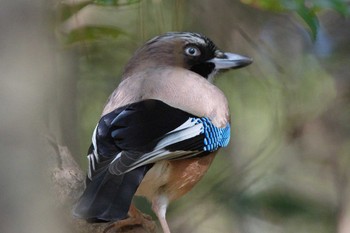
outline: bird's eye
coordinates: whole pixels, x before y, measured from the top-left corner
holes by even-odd
[[[191,46],[190,46],[185,49],[185,53],[190,56],[198,56],[202,53],[200,51],[197,47]]]

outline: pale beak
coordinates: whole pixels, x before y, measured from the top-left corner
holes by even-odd
[[[247,66],[253,62],[254,61],[250,58],[236,54],[232,53],[228,53],[218,52],[216,55],[216,57],[212,59],[207,61],[208,62],[212,63],[215,65],[215,69],[219,70],[226,69],[236,69],[241,68]]]

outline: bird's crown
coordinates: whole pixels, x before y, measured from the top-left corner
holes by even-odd
[[[186,43],[191,43],[204,46],[213,51],[217,49],[216,45],[207,37],[204,35],[198,33],[190,32],[169,32],[162,35],[158,36],[157,36],[147,42],[146,45],[148,45],[159,42],[171,40],[181,40]]]

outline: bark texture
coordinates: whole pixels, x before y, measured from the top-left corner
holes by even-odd
[[[57,207],[61,209],[65,214],[64,220],[69,224],[73,232],[80,233],[102,233],[111,223],[88,223],[83,220],[73,218],[71,211],[74,205],[84,190],[85,184],[85,174],[81,169],[74,159],[67,147],[58,145],[55,141],[49,139],[50,145],[51,162],[49,172],[53,184],[52,187],[57,199]],[[113,228],[107,231],[109,233],[155,233],[146,229],[139,225],[130,226],[117,230]]]

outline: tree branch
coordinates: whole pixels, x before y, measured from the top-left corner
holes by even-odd
[[[73,206],[77,201],[84,189],[85,185],[85,174],[73,158],[67,147],[58,145],[55,140],[49,138],[51,161],[49,172],[53,184],[52,188],[57,199],[58,207],[63,209],[66,214],[66,222],[71,225],[73,232],[80,233],[102,233],[111,223],[87,223],[85,220],[75,219],[72,215],[71,211]],[[116,232],[121,233],[150,233],[148,230],[139,225],[130,226],[117,230],[112,228],[108,233],[112,233]]]

